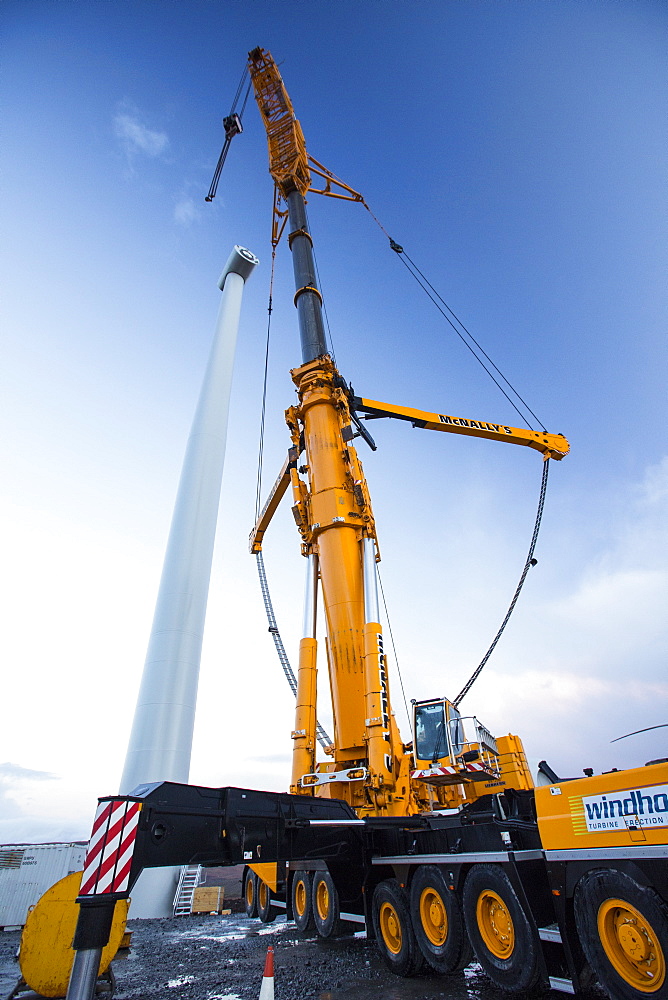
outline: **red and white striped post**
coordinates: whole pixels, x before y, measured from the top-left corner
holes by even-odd
[[[126,799],[109,798],[101,800],[98,806],[84,864],[80,890],[77,901],[81,906],[73,943],[75,956],[67,992],[67,1000],[89,1000],[93,997],[103,949],[109,939],[116,901],[127,896],[140,814],[142,806],[140,802]]]

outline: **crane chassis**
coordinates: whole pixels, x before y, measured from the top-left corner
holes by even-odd
[[[101,798],[82,880],[81,911],[73,947],[84,951],[105,946],[116,900],[126,899],[143,868],[190,864],[209,866],[245,865],[244,887],[247,912],[268,924],[282,912],[302,930],[328,938],[353,925],[375,939],[390,970],[403,977],[416,973],[424,964],[439,973],[456,973],[475,957],[495,985],[512,993],[546,985],[565,993],[581,993],[596,976],[611,998],[665,997],[665,957],[668,940],[668,848],[665,842],[668,764],[662,761],[636,769],[557,782],[528,791],[490,791],[460,808],[402,817],[360,816],[343,800],[237,788],[208,788],[165,782],[139,787],[132,796]]]

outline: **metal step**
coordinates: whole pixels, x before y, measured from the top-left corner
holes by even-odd
[[[173,906],[173,916],[186,916],[191,914],[195,888],[200,884],[201,876],[201,866],[197,865],[191,866],[183,866],[182,868],[178,886],[174,897]]]
[[[555,977],[549,977],[550,987],[555,990],[566,993],[575,994],[575,989],[573,983],[570,979]]]
[[[538,929],[539,938],[542,940],[555,943],[562,943],[562,939],[560,931],[557,925],[555,924],[550,926]]]

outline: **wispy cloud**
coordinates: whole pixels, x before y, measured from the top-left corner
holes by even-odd
[[[164,153],[169,145],[169,139],[166,133],[149,128],[141,119],[138,110],[125,107],[119,109],[113,119],[114,133],[119,140],[128,158],[141,154],[151,157],[157,157]]]
[[[200,213],[192,197],[184,196],[177,201],[174,210],[174,218],[177,223],[185,226],[189,226],[200,217]]]
[[[0,844],[9,844],[83,840],[87,838],[92,810],[86,795],[77,797],[78,789],[74,792],[57,774],[29,768],[10,762],[0,763]]]
[[[48,772],[30,769],[10,762],[0,763],[0,830],[6,820],[16,820],[22,817],[24,812],[23,805],[26,799],[30,794],[30,783],[54,780],[57,776]]]
[[[13,782],[18,780],[23,781],[35,781],[52,780],[58,777],[53,773],[25,768],[10,762],[6,762],[0,765],[0,782],[5,783]]]
[[[649,468],[643,482],[625,490],[626,504],[609,519],[607,543],[594,555],[570,590],[534,607],[530,618],[525,618],[520,634],[512,634],[498,656],[499,668],[491,667],[470,703],[501,732],[501,724],[513,726],[525,739],[525,745],[553,761],[558,768],[577,773],[584,764],[602,769],[634,765],[665,754],[666,730],[662,729],[612,745],[610,740],[646,726],[668,723],[668,685],[665,668],[665,649],[668,636],[668,487],[668,458]]]

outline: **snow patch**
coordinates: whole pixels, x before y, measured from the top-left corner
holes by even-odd
[[[182,986],[195,981],[195,976],[191,975],[187,975],[179,978],[168,981],[166,985],[171,988]]]

